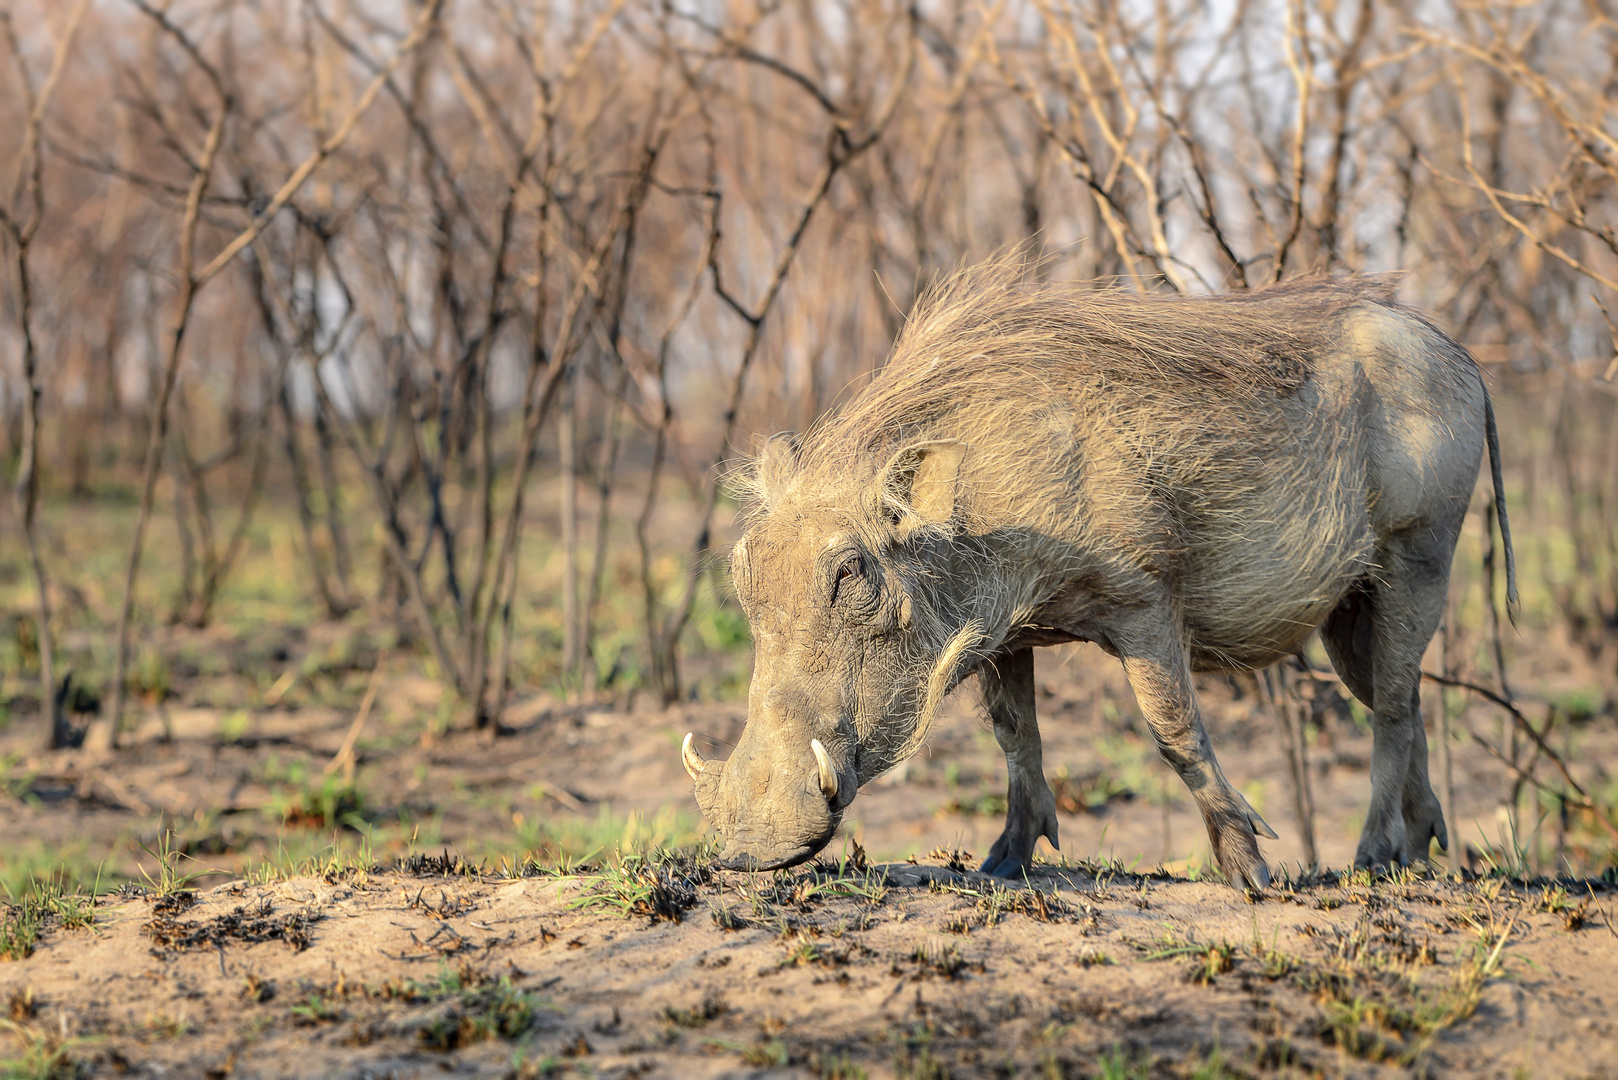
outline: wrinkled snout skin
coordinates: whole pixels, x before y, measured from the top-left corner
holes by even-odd
[[[828,843],[842,821],[842,808],[834,809],[819,786],[817,766],[806,739],[773,741],[761,734],[766,725],[750,722],[735,752],[721,770],[719,763],[711,763],[696,782],[696,798],[706,818],[716,826],[726,842],[721,863],[731,870],[770,870],[793,866],[810,859]]]

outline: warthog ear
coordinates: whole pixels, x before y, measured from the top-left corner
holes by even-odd
[[[881,474],[879,496],[884,507],[913,515],[930,524],[943,524],[953,516],[956,502],[959,468],[969,447],[956,440],[946,439],[911,444],[894,455]]]
[[[757,493],[766,505],[773,505],[786,490],[799,465],[799,436],[790,433],[772,435],[764,444],[754,462],[754,473]]]

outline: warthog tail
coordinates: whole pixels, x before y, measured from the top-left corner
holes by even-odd
[[[1491,398],[1485,386],[1484,400],[1487,446],[1493,487],[1495,516],[1498,520],[1505,561],[1507,593],[1507,612],[1512,624],[1516,625],[1519,599],[1516,581],[1515,560],[1504,493],[1500,446],[1496,420]]]

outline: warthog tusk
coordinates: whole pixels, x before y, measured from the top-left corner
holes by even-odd
[[[693,733],[688,732],[682,743],[681,752],[684,767],[693,779],[698,779],[708,764],[692,746]]]
[[[818,766],[820,786],[827,799],[835,799],[839,790],[839,782],[838,775],[827,751],[818,739],[811,739],[811,747]]]

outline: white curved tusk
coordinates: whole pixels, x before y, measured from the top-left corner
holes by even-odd
[[[693,733],[688,732],[682,743],[681,750],[682,761],[686,770],[694,780],[699,778],[708,764],[692,746]]]
[[[835,799],[839,790],[839,780],[837,772],[827,751],[818,739],[812,739],[810,744],[818,766],[820,787],[827,799]]]

